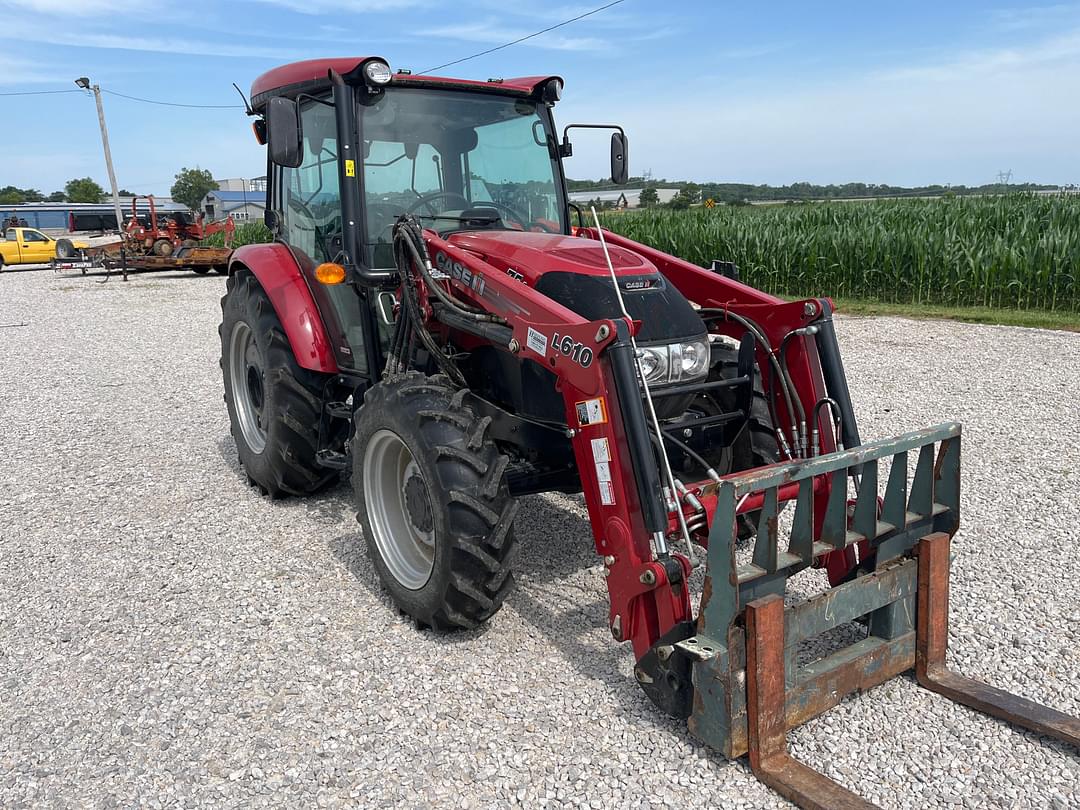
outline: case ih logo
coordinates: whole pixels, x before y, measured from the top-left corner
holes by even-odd
[[[624,282],[624,289],[628,291],[635,291],[653,288],[657,283],[655,279],[639,279]]]
[[[440,270],[471,289],[480,295],[484,295],[485,283],[482,276],[472,271],[461,263],[450,259],[445,253],[440,251],[436,256],[436,266]]]

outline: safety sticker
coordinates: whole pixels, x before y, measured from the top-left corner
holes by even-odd
[[[546,356],[548,345],[548,338],[542,333],[532,327],[528,327],[527,334],[527,346],[536,353],[543,357]]]
[[[610,506],[615,504],[614,490],[610,481],[601,481],[599,484],[599,491],[602,504]]]
[[[610,451],[607,438],[602,437],[591,440],[592,453],[595,463],[607,462],[611,461]]]
[[[579,425],[583,427],[589,425],[606,423],[607,419],[605,403],[603,397],[599,398],[582,401],[575,403]]]
[[[595,462],[595,468],[598,481],[611,483],[611,475],[610,464],[607,462]]]
[[[347,158],[344,162],[345,166],[345,173],[346,177],[355,177],[355,161]]]

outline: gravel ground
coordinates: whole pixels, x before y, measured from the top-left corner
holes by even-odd
[[[447,638],[417,631],[391,608],[365,558],[346,486],[313,499],[268,502],[247,486],[238,468],[221,395],[217,335],[222,278],[152,274],[104,284],[42,272],[12,272],[0,278],[0,806],[380,806],[787,807],[753,778],[744,762],[730,763],[689,738],[683,725],[659,716],[632,680],[630,654],[608,637],[602,576],[579,499],[547,496],[527,499],[516,525],[522,542],[517,590],[486,629]],[[1079,715],[1080,335],[938,322],[848,318],[839,329],[865,438],[887,435],[954,418],[965,422],[964,517],[956,540],[951,645],[953,662],[963,672]],[[1074,750],[1036,740],[921,690],[905,676],[854,699],[788,735],[799,757],[884,807],[1080,807],[1080,759]]]

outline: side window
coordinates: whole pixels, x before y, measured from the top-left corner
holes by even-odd
[[[315,264],[334,259],[339,249],[341,229],[340,196],[337,163],[338,154],[334,110],[326,105],[309,100],[300,105],[303,137],[303,163],[298,169],[284,169],[281,201],[285,219],[287,241],[295,250],[304,254]]]
[[[25,242],[44,242],[48,241],[47,237],[35,230],[23,230],[23,237]]]

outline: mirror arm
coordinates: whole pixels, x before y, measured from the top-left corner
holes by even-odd
[[[576,123],[566,125],[563,130],[563,134],[562,143],[560,147],[560,153],[562,157],[570,157],[573,153],[572,145],[568,136],[569,129],[612,129],[617,131],[625,138],[625,132],[621,126],[616,124],[580,124]]]

